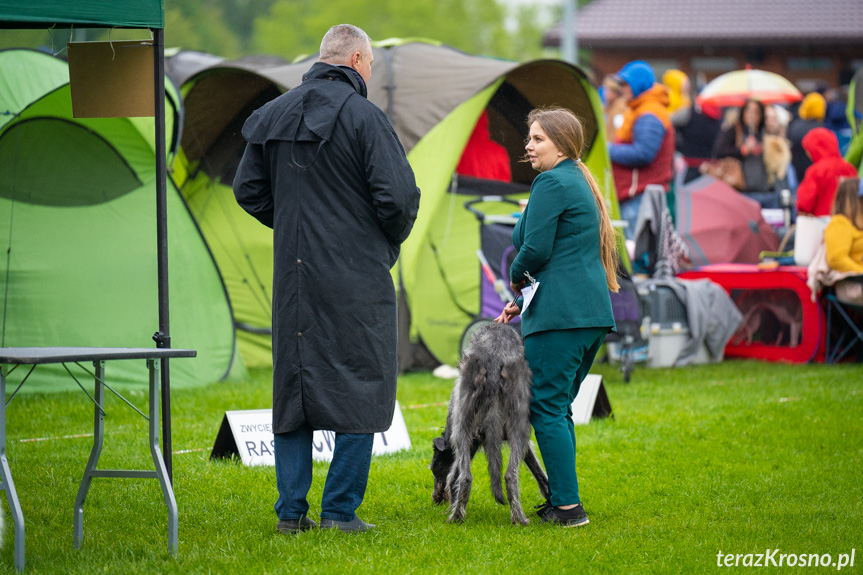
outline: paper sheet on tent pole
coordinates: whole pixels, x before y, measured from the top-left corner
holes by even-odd
[[[154,56],[154,47],[152,41],[109,42],[73,42],[67,44],[72,100],[73,118],[108,118],[151,117],[155,115]]]

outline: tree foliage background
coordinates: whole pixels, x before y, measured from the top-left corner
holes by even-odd
[[[165,0],[165,47],[201,51],[227,58],[236,58],[253,54],[277,55],[288,60],[317,52],[320,39],[328,28],[337,23],[352,23],[364,29],[373,40],[414,37],[439,41],[469,53],[514,60],[526,60],[548,55],[541,46],[542,33],[559,19],[564,0],[399,0],[220,0]],[[141,31],[92,29],[74,31],[67,30],[6,30],[0,38],[0,47],[40,47],[60,54],[68,41],[141,38]]]

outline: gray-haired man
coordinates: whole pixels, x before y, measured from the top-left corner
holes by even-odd
[[[275,506],[281,532],[293,533],[314,527],[306,497],[312,481],[312,432],[318,428],[336,431],[334,454],[325,483],[321,505],[321,527],[351,532],[374,528],[356,516],[367,486],[374,433],[389,429],[394,412],[397,368],[397,329],[395,292],[390,272],[418,214],[419,192],[403,149],[384,113],[365,98],[373,57],[369,37],[358,27],[345,24],[331,28],[322,40],[319,59],[304,76],[302,84],[255,111],[242,128],[247,145],[234,182],[234,192],[240,206],[274,231],[273,326],[274,375],[273,414],[278,499]]]

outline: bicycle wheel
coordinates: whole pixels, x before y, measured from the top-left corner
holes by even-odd
[[[491,318],[485,317],[480,317],[473,320],[465,329],[461,338],[459,351],[460,353],[460,357],[463,357],[465,351],[469,345],[471,337],[475,331],[484,325],[495,321]]]

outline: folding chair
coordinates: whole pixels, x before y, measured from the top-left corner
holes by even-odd
[[[863,305],[854,304],[840,301],[837,297],[834,288],[824,290],[823,297],[825,304],[825,314],[827,318],[827,328],[825,348],[826,363],[837,363],[857,344],[863,345],[863,331],[861,327],[863,323]],[[839,333],[836,342],[832,341],[832,319],[834,315],[842,319],[845,323],[840,323]]]

